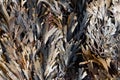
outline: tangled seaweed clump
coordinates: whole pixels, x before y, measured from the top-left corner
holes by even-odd
[[[119,50],[120,44],[120,1],[118,0],[1,0],[0,3],[0,80],[119,80],[120,78],[120,48]]]

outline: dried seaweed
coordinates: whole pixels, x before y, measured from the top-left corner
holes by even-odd
[[[119,9],[120,1],[114,0],[102,0],[104,1],[96,0],[1,0],[0,3],[0,80],[102,80],[106,79],[109,80],[113,80],[120,79],[120,48],[119,50],[120,44],[120,11]]]

